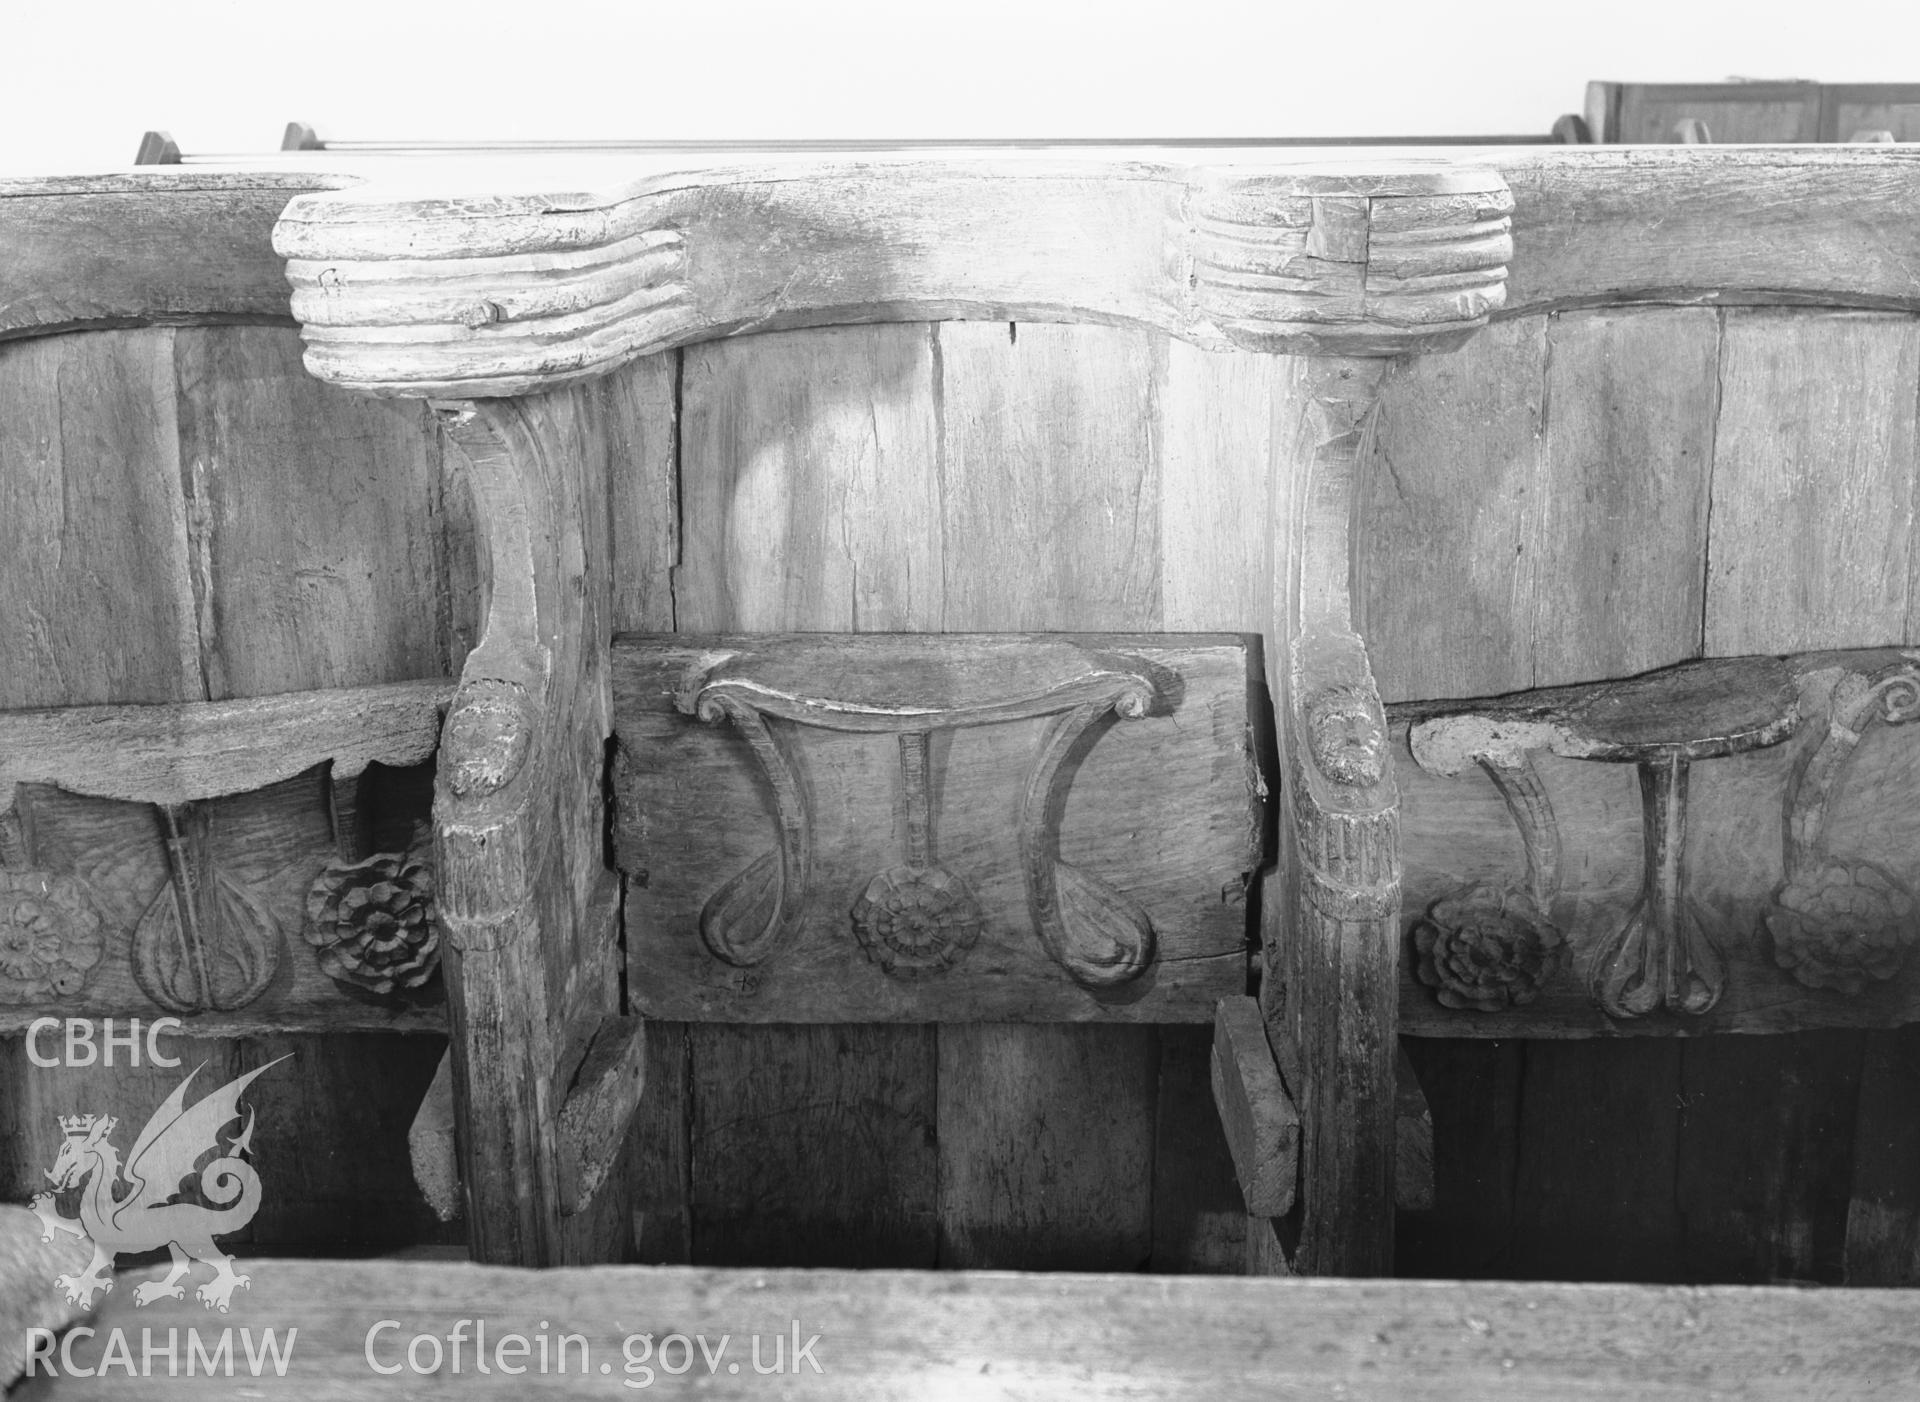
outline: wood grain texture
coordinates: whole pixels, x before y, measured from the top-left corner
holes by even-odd
[[[1681,1269],[1689,1279],[1840,1283],[1848,1237],[1848,1202],[1857,1179],[1853,1161],[1863,1045],[1870,1034],[1851,1031],[1815,1031],[1780,1037],[1689,1039],[1682,1050],[1675,1197],[1686,1224]]]
[[[1539,521],[1533,542],[1531,634],[1534,684],[1545,685],[1635,674],[1698,655],[1705,583],[1700,562],[1707,543],[1708,493],[1719,399],[1720,320],[1712,310],[1677,308],[1564,314],[1548,319],[1544,352],[1541,481],[1531,493]],[[1591,626],[1589,620],[1621,620],[1619,626]]]
[[[934,355],[931,329],[850,327],[755,343],[719,343],[686,353],[682,378],[682,564],[675,581],[676,623],[683,630],[777,632],[806,629],[869,631],[944,629],[937,420],[932,391]]]
[[[680,353],[643,358],[598,382],[606,416],[611,564],[610,619],[615,631],[669,631],[676,621],[675,574],[680,562]],[[631,1205],[635,1260],[649,1264],[685,1263],[691,1259],[689,1035],[685,1024],[655,1021],[646,1030],[645,1090],[630,1124],[626,1162],[615,1170],[624,1177],[624,1197]],[[634,895],[630,884],[623,888],[623,940],[630,942],[639,931],[625,904]],[[628,983],[628,1006],[638,988]]]
[[[1781,313],[1749,312],[1727,315],[1721,418],[1715,456],[1705,642],[1710,653],[1777,652],[1816,647],[1872,646],[1906,636],[1909,617],[1916,397],[1920,383],[1920,330],[1910,319],[1861,315],[1790,316]],[[1805,471],[1810,460],[1822,464],[1818,475]]]
[[[615,631],[668,631],[674,626],[675,602],[672,576],[680,561],[680,510],[677,468],[679,453],[679,353],[644,357],[595,383],[608,436],[611,549],[615,562],[611,616]]]
[[[1158,527],[1159,461],[1154,449],[1154,405],[1142,389],[1152,378],[1153,356],[1149,339],[1053,325],[944,324],[936,328],[940,360],[942,524],[947,553],[945,627],[950,629],[1045,630],[1154,629],[1161,624]]]
[[[407,1136],[408,1156],[413,1180],[438,1221],[447,1222],[460,1215],[464,1205],[456,1140],[456,1114],[453,1101],[451,1054],[443,1053],[427,1090],[410,1123]]]
[[[444,675],[449,648],[446,593],[436,535],[441,444],[422,406],[376,404],[315,382],[300,366],[297,340],[280,328],[195,329],[176,332],[175,357],[180,386],[181,484],[187,504],[187,533],[202,624],[201,659],[211,696],[223,697]]]
[[[709,1023],[692,1027],[692,1236],[700,1260],[713,1263],[931,1267],[937,1260],[936,1144],[934,1039],[930,1029],[854,1025],[738,1028]]]
[[[12,707],[203,700],[178,485],[178,437],[173,405],[171,330],[107,332],[0,346],[0,371],[9,412],[0,416],[0,532],[6,533],[8,568],[0,574],[0,617],[15,645],[0,673],[0,702]],[[176,1079],[163,1071],[105,1066],[42,1068],[30,1064],[21,1039],[8,1038],[0,1055],[6,1152],[0,1196],[22,1202],[41,1189],[62,1141],[58,1116],[95,1112],[142,1124]],[[232,1044],[216,1040],[197,1047],[218,1069],[230,1063]]]
[[[8,666],[0,670],[0,705],[18,707],[195,700],[205,697],[197,663],[197,620],[189,579],[186,514],[178,488],[179,443],[174,390],[172,330],[121,331],[21,342],[0,347],[0,397],[8,407],[0,422],[0,550],[9,562],[0,592],[0,628],[10,640]]]
[[[1159,411],[1147,387],[1161,360],[1146,337],[1098,328],[1021,324],[1004,326],[947,324],[937,327],[946,629],[1155,629],[1165,627],[1161,586]],[[1011,1267],[1140,1265],[1154,1250],[1151,1162],[1158,1039],[1153,1029],[1070,1029],[1002,1023],[940,1029],[942,1264],[991,1260]],[[1089,1161],[1066,1136],[1093,1131],[1124,1149]]]
[[[1844,1280],[1848,1285],[1909,1287],[1920,1283],[1920,1124],[1909,1110],[1920,1091],[1920,1028],[1910,1027],[1864,1037],[1851,1162],[1853,1172],[1845,1225]]]
[[[945,635],[942,639],[683,634],[673,638],[622,638],[616,646],[616,856],[633,879],[631,953],[639,1006],[662,1017],[758,1021],[1197,1020],[1244,982],[1245,906],[1238,896],[1259,861],[1260,794],[1248,737],[1248,658],[1239,638],[1219,635]],[[966,886],[974,938],[948,967],[911,978],[889,973],[855,915],[877,873],[898,873],[912,841],[895,735],[836,732],[825,727],[941,723],[927,707],[936,696],[961,704],[932,742],[931,861]],[[1094,985],[1060,960],[1035,909],[1038,888],[1026,852],[1045,843],[1067,867],[1151,920],[1151,959],[1138,977]],[[1077,753],[1058,819],[1044,817],[1023,800],[1055,720],[1023,718],[1012,705],[1001,723],[967,725],[998,706],[1122,675],[1130,666],[1157,680],[1148,716],[1114,720]],[[713,683],[779,716],[776,765],[793,775],[792,793],[769,809],[768,780],[738,730],[681,714],[697,677],[734,677]],[[749,954],[715,942],[716,906],[762,862],[779,898],[752,906],[753,924],[776,932]],[[1032,704],[1062,713],[1076,703],[1063,694]],[[823,697],[788,699],[790,679]]]
[[[1626,302],[1788,303],[1912,309],[1909,151],[1546,147],[1426,155],[1424,192],[1395,177],[1369,177],[1353,155],[1183,151],[1116,148],[1070,160],[949,148],[854,167],[857,155],[826,152],[614,160],[584,186],[538,193],[487,170],[411,195],[391,164],[368,187],[296,200],[275,234],[292,267],[318,373],[388,393],[508,393],[599,371],[639,353],[718,335],[835,321],[946,318],[1121,321],[1188,337],[1205,346],[1366,353],[1454,341],[1498,301],[1479,286],[1509,262],[1504,314]],[[1476,200],[1491,169],[1511,187],[1519,247],[1503,246]],[[1366,288],[1409,282],[1420,310],[1404,322],[1355,290],[1362,267]],[[426,339],[398,345],[383,331],[411,321]],[[1340,336],[1315,319],[1364,309]],[[1331,211],[1359,204],[1382,211],[1341,224]],[[565,270],[559,279],[530,277],[542,254]],[[1412,238],[1441,209],[1441,239]],[[791,231],[776,247],[760,236],[769,226]],[[1407,275],[1430,259],[1432,278]]]
[[[438,740],[440,715],[452,693],[452,684],[434,681],[318,691],[235,702],[10,710],[0,713],[0,812],[11,805],[15,784],[56,784],[68,792],[154,804],[173,804],[261,789],[329,761],[338,776],[356,776],[372,763],[404,768],[430,758]]]
[[[76,328],[211,319],[288,321],[290,289],[270,245],[271,227],[291,196],[346,183],[339,175],[174,171],[66,179],[10,179],[0,182],[0,339],[37,336]]]
[[[1211,1092],[1212,1029],[1204,1026],[1167,1026],[1160,1029],[1158,1097],[1154,1123],[1152,1198],[1152,1255],[1147,1268],[1157,1274],[1239,1274],[1244,1268],[1251,1226],[1234,1172],[1231,1157]]]
[[[352,1037],[283,1034],[235,1040],[232,1074],[242,1074],[290,1053],[294,1058],[260,1078],[252,1092],[260,1126],[252,1157],[264,1184],[260,1208],[249,1228],[255,1250],[351,1254],[390,1251],[395,1243],[460,1242],[465,1234],[461,1224],[443,1225],[413,1183],[408,1137],[416,1110],[429,1089],[445,1047],[438,1037],[372,1033]],[[150,1091],[155,1106],[181,1073]]]
[[[1150,1030],[1122,1027],[1025,1026],[1014,1036],[1000,1023],[943,1026],[939,1038],[940,1263],[943,1267],[1090,1270],[1141,1270],[1151,1258],[1152,1118],[1141,1110],[1155,1103],[1158,1043]]]
[[[1210,1070],[1214,1099],[1234,1162],[1247,1213],[1255,1217],[1283,1217],[1293,1206],[1298,1175],[1299,1117],[1275,1064],[1257,1002],[1243,995],[1219,1001]]]
[[[681,564],[673,576],[675,622],[681,630],[939,630],[944,627],[932,328],[906,326],[810,331],[686,351],[680,379]],[[817,1259],[930,1266],[936,1245],[936,1031],[929,1026],[758,1028],[694,1025],[679,1066],[690,1101],[644,1156],[642,1248],[669,1259],[733,1262]]]
[[[282,328],[193,328],[175,332],[174,359],[180,441],[177,491],[185,506],[187,548],[197,614],[199,671],[213,700],[444,676],[450,647],[438,529],[440,447],[423,408],[359,405],[303,378],[294,337]],[[411,1185],[405,1134],[438,1060],[437,1043],[429,1039],[271,1036],[232,1044],[236,1074],[291,1049],[296,1059],[259,1083],[259,1111],[286,1127],[267,1153],[284,1188],[269,1194],[252,1228],[255,1243],[282,1241],[309,1249],[339,1250],[351,1243],[449,1239]],[[290,818],[326,834],[324,804],[317,793],[261,830],[261,852],[289,851]],[[288,950],[296,980],[312,979],[333,991],[306,947]],[[395,555],[386,561],[361,553],[371,540]]]
[[[1356,628],[1366,640],[1383,699],[1491,694],[1533,684],[1532,601],[1540,565],[1535,535],[1544,401],[1545,320],[1530,318],[1496,325],[1455,355],[1417,358],[1395,372],[1386,385],[1373,458],[1362,467],[1355,521]]]
[[[610,589],[605,449],[578,396],[563,392],[505,406],[448,405],[442,420],[469,476],[491,565],[492,588],[484,635],[467,661],[445,733],[435,806],[441,917],[450,942],[446,967],[470,1239],[475,1258],[547,1263],[624,1254],[625,1223],[611,1237],[586,1213],[562,1221],[564,1168],[557,1124],[571,1066],[560,1068],[573,1031],[618,1010],[618,882],[602,863],[602,770],[610,720],[605,661]]]
[[[602,1361],[621,1379],[660,1382],[658,1330],[732,1339],[729,1356],[750,1359],[749,1340],[819,1336],[809,1360],[779,1379],[789,1395],[886,1399],[941,1386],[1043,1397],[1152,1396],[1200,1399],[1291,1391],[1375,1401],[1416,1395],[1442,1402],[1558,1397],[1677,1399],[1716,1394],[1791,1401],[1813,1395],[1892,1399],[1909,1394],[1920,1372],[1911,1339],[1920,1306],[1907,1294],[1865,1291],[1778,1291],[1557,1284],[1158,1279],[1137,1277],[620,1269],[535,1274],[428,1262],[286,1262],[255,1281],[252,1327],[300,1328],[286,1376],[313,1399],[405,1394],[415,1375],[374,1378],[367,1368],[368,1329],[381,1318],[403,1321],[373,1341],[382,1366],[405,1365],[405,1349],[415,1332],[446,1338],[456,1319],[486,1319],[490,1344],[513,1332],[537,1341],[579,1331],[590,1368],[580,1371],[580,1342],[568,1346],[569,1373],[478,1374],[469,1343],[458,1382],[477,1394],[544,1397],[607,1395]],[[254,1378],[129,1378],[116,1367],[90,1379],[32,1379],[25,1396],[216,1397],[261,1388]],[[86,1368],[98,1363],[111,1328],[127,1330],[137,1351],[139,1327],[208,1327],[200,1310],[165,1301],[136,1314],[127,1289],[116,1290],[74,1358]],[[747,1398],[768,1390],[743,1360],[739,1375],[693,1351],[692,1372],[713,1396]],[[650,1374],[624,1372],[623,1337],[637,1331],[656,1333]]]
[[[829,156],[798,157],[772,173],[719,167],[689,179],[625,161],[566,194],[510,177],[517,190],[445,189],[431,196],[379,177],[336,200],[296,201],[276,229],[317,377],[383,394],[513,395],[593,376],[637,355],[718,335],[832,321],[915,320],[956,316],[1130,323],[1185,336],[1213,349],[1384,354],[1457,344],[1501,304],[1511,204],[1499,175],[1470,165],[1347,156],[1337,162],[1246,159],[1222,167],[1137,154],[1078,161],[1040,154],[1009,161],[962,153],[846,168]],[[778,243],[761,236],[769,226],[793,230]]]

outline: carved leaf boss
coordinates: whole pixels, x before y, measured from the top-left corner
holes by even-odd
[[[1048,719],[1030,763],[1016,820],[1023,872],[1034,929],[1051,958],[1077,982],[1094,988],[1122,983],[1139,975],[1154,958],[1153,926],[1137,902],[1059,857],[1059,830],[1073,773],[1065,761],[1104,718],[1143,718],[1162,698],[1152,670],[1137,658],[1092,655],[1057,646],[1046,659],[1059,673],[1031,690],[992,691],[996,678],[979,679],[943,669],[937,650],[902,639],[890,653],[848,657],[829,673],[837,694],[828,695],[793,670],[721,658],[688,677],[675,701],[681,712],[711,723],[729,719],[745,739],[773,789],[777,845],[727,881],[707,902],[700,915],[701,939],[715,956],[739,967],[762,963],[797,936],[813,898],[813,826],[806,779],[772,722],[897,738],[906,821],[905,860],[874,875],[850,909],[852,927],[869,957],[890,975],[907,979],[946,969],[963,958],[979,937],[984,914],[964,876],[939,862],[935,854],[935,818],[928,762],[930,737],[939,731],[1034,719]],[[1042,672],[1030,656],[1021,670],[1034,677]]]

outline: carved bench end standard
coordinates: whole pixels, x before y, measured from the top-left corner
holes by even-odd
[[[1271,531],[1285,547],[1286,575],[1273,627],[1274,688],[1284,764],[1287,881],[1268,923],[1263,997],[1275,1040],[1300,1067],[1304,1216],[1297,1262],[1308,1273],[1372,1275],[1392,1272],[1401,875],[1397,786],[1388,748],[1386,721],[1363,642],[1354,629],[1349,587],[1356,478],[1369,457],[1390,356],[1458,347],[1501,306],[1511,246],[1512,196],[1497,172],[1406,163],[1319,172],[1220,173],[1199,201],[1194,296],[1232,342],[1248,349],[1303,353],[1295,378],[1291,432],[1274,468],[1288,478]]]

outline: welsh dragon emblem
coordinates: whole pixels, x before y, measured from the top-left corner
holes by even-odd
[[[111,1138],[117,1119],[91,1115],[60,1118],[65,1138],[53,1167],[45,1173],[54,1189],[37,1194],[30,1205],[44,1225],[43,1241],[59,1231],[90,1240],[95,1250],[89,1267],[79,1275],[59,1275],[54,1282],[73,1304],[89,1309],[96,1293],[111,1291],[114,1257],[168,1246],[172,1267],[164,1279],[141,1283],[133,1293],[136,1306],[185,1295],[181,1280],[197,1261],[214,1269],[214,1277],[195,1291],[206,1307],[227,1312],[233,1289],[250,1284],[248,1276],[234,1272],[231,1256],[217,1248],[213,1239],[244,1227],[257,1211],[261,1196],[260,1178],[246,1158],[254,1128],[251,1108],[243,1131],[222,1145],[220,1132],[241,1115],[240,1097],[250,1083],[284,1056],[213,1090],[190,1108],[184,1106],[188,1087],[205,1063],[184,1078],[141,1130],[123,1165]],[[197,1175],[201,1195],[219,1208],[175,1199],[198,1162],[210,1152],[216,1154]],[[77,1219],[59,1213],[55,1194],[83,1183]]]

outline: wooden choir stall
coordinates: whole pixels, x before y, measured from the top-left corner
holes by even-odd
[[[1920,157],[1898,147],[1530,146],[1382,151],[1176,144],[1142,147],[303,153],[0,188],[0,1069],[8,1196],[52,1214],[84,1187],[43,1171],[133,1136],[196,1062],[197,1092],[244,1080],[259,1212],[228,1244],[252,1283],[170,1301],[100,1293],[95,1331],[205,1322],[203,1303],[301,1325],[306,1374],[347,1395],[420,1380],[372,1371],[376,1318],[446,1337],[457,1315],[564,1318],[610,1360],[635,1325],[821,1331],[824,1393],[888,1397],[932,1377],[960,1390],[1341,1391],[1351,1397],[1903,1395],[1920,1377],[1916,1297],[1920,1268],[1920,1055],[1896,1029],[1920,1018],[1920,567],[1914,493],[1920,387]],[[1554,1276],[1528,1225],[1559,1214],[1690,1241],[1701,1278],[1825,1282],[1826,1290],[1222,1277]],[[47,1064],[70,1022],[169,1018],[180,1065]],[[1690,1177],[1687,1133],[1752,1156],[1765,1191]],[[65,1247],[20,1213],[10,1291]],[[1601,1113],[1667,1115],[1660,1135],[1595,1151]],[[463,1244],[474,1264],[299,1259]],[[129,1378],[142,1397],[207,1383]]]

